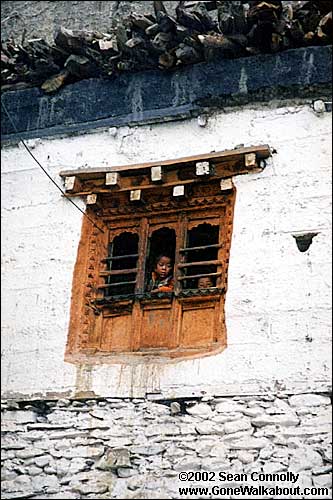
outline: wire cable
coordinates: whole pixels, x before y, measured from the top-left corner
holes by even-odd
[[[66,194],[65,192],[55,181],[32,153],[19,132],[7,109],[2,100],[1,101],[1,105],[16,133],[20,141],[30,155],[42,170],[49,179],[57,188],[71,204],[75,206],[98,230],[104,233],[104,230],[99,227],[77,204],[70,198]]]

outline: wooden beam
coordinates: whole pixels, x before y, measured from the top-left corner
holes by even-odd
[[[256,146],[246,147],[230,150],[186,157],[158,162],[150,162],[138,164],[132,164],[119,166],[92,168],[81,170],[71,170],[61,171],[59,175],[62,177],[77,175],[81,179],[90,179],[97,178],[108,172],[133,172],[134,170],[147,169],[155,166],[168,167],[172,166],[176,167],[180,167],[185,164],[193,163],[193,164],[199,161],[213,160],[219,162],[223,161],[234,160],[248,153],[255,153],[258,159],[265,159],[272,155],[269,145]]]
[[[178,264],[178,268],[184,268],[196,266],[201,266],[216,265],[220,265],[223,263],[219,260],[212,260],[210,261],[202,261],[186,263],[182,263]]]
[[[130,254],[128,255],[116,256],[108,257],[104,259],[102,259],[102,262],[107,262],[117,260],[119,260],[131,258],[135,258],[139,256],[139,254]]]
[[[131,269],[126,269],[106,271],[101,271],[99,274],[101,277],[118,275],[135,274],[139,271],[138,270],[137,268],[133,268]]]
[[[207,277],[216,277],[221,275],[223,273],[221,272],[215,272],[217,273],[212,273],[200,274],[184,276],[179,277],[178,280],[184,281],[196,278]],[[217,288],[218,287],[213,287],[215,288]],[[211,288],[213,288],[212,287],[208,287]]]
[[[210,245],[200,246],[184,248],[180,248],[179,252],[186,252],[200,250],[205,250],[211,248],[221,248],[222,246],[222,244],[212,244]]]
[[[97,288],[100,289],[104,289],[113,287],[118,286],[125,286],[130,284],[134,284],[136,283],[135,279],[134,281],[130,281],[119,283],[107,284],[98,286]]]

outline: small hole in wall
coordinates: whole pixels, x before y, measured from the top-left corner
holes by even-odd
[[[311,244],[313,239],[318,233],[302,233],[304,234],[293,235],[296,241],[297,247],[301,253],[307,251]]]

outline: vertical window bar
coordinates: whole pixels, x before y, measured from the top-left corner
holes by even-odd
[[[187,245],[187,232],[188,218],[183,212],[180,216],[179,229],[179,236],[176,240],[176,249],[175,254],[174,273],[175,283],[174,292],[176,296],[180,293],[183,287],[183,283],[179,278],[182,272],[178,265],[182,262],[182,259],[186,258],[183,253],[181,255],[180,249]]]
[[[114,246],[113,241],[109,241],[108,256],[109,257],[113,257],[113,252]],[[112,270],[112,260],[109,260],[107,263],[107,270],[110,271]],[[108,297],[109,297],[111,293],[111,289],[109,286],[105,291],[105,296]],[[111,284],[111,276],[108,276],[107,281],[106,279],[106,284]]]
[[[137,262],[137,267],[139,270],[137,274],[137,281],[136,286],[135,293],[143,293],[145,287],[146,265],[146,258],[148,254],[149,249],[148,248],[149,243],[148,238],[148,232],[149,226],[147,217],[143,217],[140,222],[139,236],[138,251],[139,256]]]

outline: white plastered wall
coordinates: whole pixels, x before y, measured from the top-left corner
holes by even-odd
[[[82,216],[60,193],[21,146],[5,147],[2,152],[2,356],[2,385],[5,396],[44,397],[54,394],[73,395],[80,391],[91,391],[97,396],[126,396],[141,397],[148,393],[159,393],[166,397],[239,394],[250,394],[269,391],[303,392],[327,390],[330,384],[331,292],[331,238],[330,231],[331,209],[331,113],[315,114],[309,105],[289,104],[288,107],[260,105],[211,114],[205,127],[199,127],[197,119],[168,123],[104,130],[81,136],[31,140],[28,145],[53,178],[62,185],[59,173],[62,169],[107,166],[168,159],[246,146],[265,144],[276,150],[263,173],[240,176],[233,179],[237,189],[226,304],[228,347],[223,353],[199,359],[166,363],[147,361],[136,366],[116,365],[79,366],[63,362],[68,329],[72,277],[80,235]],[[310,247],[304,254],[298,251],[293,233],[317,232]],[[84,209],[82,200],[75,201]]]

